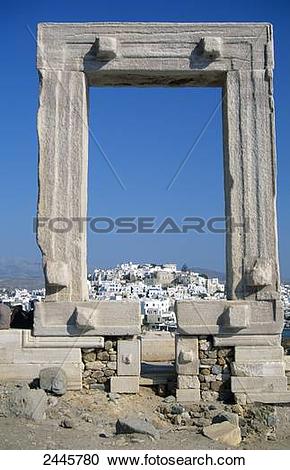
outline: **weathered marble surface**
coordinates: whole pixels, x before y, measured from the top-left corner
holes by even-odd
[[[283,327],[283,311],[280,301],[271,301],[237,300],[233,301],[227,300],[221,300],[195,301],[185,300],[183,301],[177,301],[175,308],[178,325],[178,330],[181,334],[188,335],[219,335],[226,334],[241,335],[267,335],[280,334]],[[228,309],[240,311],[242,307],[247,307],[248,323],[242,326],[234,327],[228,323]],[[253,343],[255,341],[253,336]]]
[[[41,89],[38,123],[40,157],[39,170],[38,243],[43,254],[48,300],[87,300],[86,271],[86,232],[79,233],[77,222],[68,233],[51,233],[42,223],[46,218],[57,217],[82,218],[86,216],[87,194],[87,115],[88,111],[87,86],[119,85],[142,86],[221,86],[223,90],[225,197],[228,222],[227,245],[227,286],[229,299],[253,298],[261,300],[276,299],[279,282],[276,227],[275,148],[272,80],[273,58],[272,28],[270,24],[232,23],[114,23],[52,24],[43,23],[38,26],[37,66],[40,73]]]
[[[25,335],[25,330],[12,329],[0,331],[0,382],[21,382],[30,383],[39,377],[40,370],[50,367],[59,367],[63,369],[68,377],[68,390],[80,390],[82,386],[82,371],[81,350],[77,347],[73,348],[68,345],[65,347],[53,347],[45,345],[42,347],[31,347],[30,343],[23,342],[23,333]]]
[[[104,301],[95,302],[44,302],[36,304],[34,319],[34,336],[57,336],[61,337],[66,336],[124,336],[131,336],[141,334],[141,318],[139,302],[131,301],[116,301],[112,302]],[[81,311],[81,320],[77,317]]]

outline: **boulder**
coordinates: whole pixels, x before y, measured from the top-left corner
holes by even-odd
[[[234,447],[239,445],[241,441],[241,432],[239,426],[234,425],[227,421],[223,421],[223,422],[204,427],[203,430],[203,435],[215,441],[225,445]]]
[[[45,419],[45,415],[48,404],[46,393],[42,390],[38,390],[30,389],[28,385],[20,385],[16,386],[6,386],[4,394],[1,393],[0,408],[0,416],[7,417],[7,418],[16,417],[31,419],[35,421],[39,421]]]
[[[128,434],[137,433],[151,436],[155,439],[159,439],[160,437],[159,431],[152,425],[144,419],[141,419],[133,417],[127,417],[121,418],[116,422],[116,434]]]
[[[58,367],[53,367],[47,368],[41,370],[39,374],[39,385],[41,389],[51,392],[57,395],[62,395],[66,393],[67,389],[67,376],[64,370]]]

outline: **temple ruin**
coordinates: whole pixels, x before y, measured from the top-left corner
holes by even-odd
[[[290,367],[281,344],[283,313],[279,292],[280,286],[277,244],[276,195],[276,164],[273,86],[273,42],[271,25],[262,23],[219,23],[205,24],[183,23],[118,23],[42,24],[38,28],[37,67],[40,79],[40,98],[38,116],[39,156],[38,243],[42,253],[46,287],[46,301],[36,305],[33,331],[0,330],[1,356],[0,379],[30,381],[38,376],[42,369],[53,365],[64,369],[68,377],[69,388],[76,390],[82,388],[83,356],[93,349],[108,353],[103,362],[114,363],[112,376],[108,375],[111,390],[126,393],[138,393],[140,374],[140,346],[141,320],[138,301],[97,302],[88,300],[87,273],[87,245],[86,230],[81,230],[77,221],[86,219],[87,212],[88,133],[89,88],[94,86],[177,87],[222,87],[224,154],[225,213],[227,220],[226,255],[227,300],[205,301],[176,301],[177,322],[176,347],[177,400],[182,403],[196,402],[207,397],[202,386],[202,368],[216,363],[203,360],[219,358],[219,350],[228,350],[228,362],[217,361],[217,375],[224,376],[226,367],[231,392],[238,403],[256,402],[275,403],[290,402],[290,394],[285,373]],[[49,231],[47,222],[52,218],[74,220],[70,231]],[[200,354],[207,341],[213,357]]]

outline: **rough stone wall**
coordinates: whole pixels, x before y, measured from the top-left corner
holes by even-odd
[[[231,391],[231,368],[230,364],[234,361],[234,348],[229,347],[225,348],[214,347],[213,344],[212,337],[199,337],[199,358],[200,362],[199,367],[199,376],[201,395],[201,400],[208,401],[220,400],[226,402],[233,401],[233,395]]]
[[[95,389],[109,387],[110,378],[117,375],[117,339],[105,338],[104,348],[100,349],[88,348],[82,349],[82,360],[84,365],[83,378],[83,387],[87,389]]]

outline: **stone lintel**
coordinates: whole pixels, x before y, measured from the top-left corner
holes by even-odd
[[[203,86],[210,84],[210,75],[215,74],[214,81],[220,79],[221,74],[230,70],[260,70],[273,68],[272,28],[269,23],[184,23],[100,22],[98,23],[42,23],[38,25],[38,40],[37,63],[38,69],[70,70],[86,72],[92,82],[99,82],[99,86],[106,85],[123,85],[128,82],[132,85],[140,83],[140,76],[144,73],[143,84],[151,84],[149,80],[155,71],[156,76],[151,86],[163,83],[167,75],[168,86],[176,86],[175,80],[190,74],[193,81],[196,73],[203,76]],[[116,58],[104,63],[104,59],[108,59]]]
[[[34,319],[34,328],[33,332],[34,336],[61,336],[59,337],[69,336],[73,337],[80,336],[131,336],[140,334],[141,330],[141,317],[140,313],[139,302],[129,301],[105,301],[101,302],[93,301],[91,302],[41,302],[36,304]],[[82,312],[82,319],[84,319],[83,311],[86,311],[87,325],[84,322],[81,326],[78,322],[78,307]]]
[[[283,327],[283,311],[280,302],[274,301],[250,301],[242,300],[196,301],[186,300],[184,301],[177,301],[175,305],[178,327],[178,333],[185,335],[216,335],[231,334],[236,336],[243,335],[267,335],[280,334]],[[248,321],[247,321],[248,327],[231,327],[228,323],[228,309],[239,311],[247,306]]]

